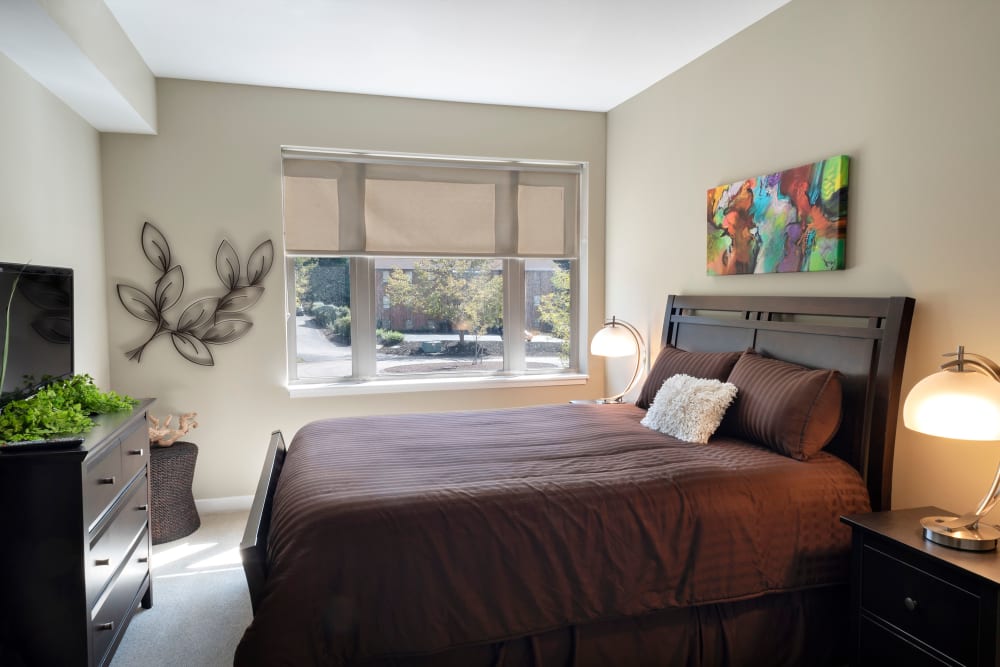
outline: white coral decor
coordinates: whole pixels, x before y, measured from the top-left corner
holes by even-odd
[[[647,427],[686,441],[705,444],[721,423],[726,410],[737,394],[737,386],[714,379],[695,378],[684,374],[677,374],[664,381],[641,424]]]

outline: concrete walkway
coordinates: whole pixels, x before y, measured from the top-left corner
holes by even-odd
[[[296,345],[297,371],[299,379],[348,377],[352,374],[352,348],[347,345],[338,345],[327,339],[324,330],[316,326],[311,316],[296,316]],[[404,356],[384,354],[377,354],[377,373],[434,372],[447,365],[448,370],[456,370],[458,366],[472,370],[499,367],[501,361],[500,357],[489,357],[486,366],[481,361],[474,365],[471,357],[437,357],[432,360],[422,356]],[[405,334],[405,340],[416,342],[442,341],[446,342],[459,341],[459,334],[429,334]],[[543,367],[561,368],[562,364],[558,357],[536,357],[532,356],[529,365],[534,368]],[[479,337],[479,341],[501,341],[502,337],[498,335],[484,335]],[[558,341],[552,337],[537,336],[533,340]],[[476,337],[466,334],[466,341],[473,341]]]

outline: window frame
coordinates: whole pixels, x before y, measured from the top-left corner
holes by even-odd
[[[295,257],[346,257],[342,254],[290,252],[284,247],[285,267],[286,345],[287,364],[286,387],[292,397],[482,388],[521,387],[584,384],[588,379],[587,329],[588,279],[588,220],[589,164],[585,162],[521,161],[481,158],[430,156],[410,156],[415,158],[467,161],[471,164],[493,161],[527,165],[533,168],[550,166],[579,169],[577,247],[570,280],[570,306],[572,325],[571,355],[568,368],[554,371],[528,369],[525,343],[520,336],[503,336],[504,352],[503,370],[491,373],[466,374],[455,372],[402,377],[388,377],[376,374],[376,327],[381,303],[376,303],[378,283],[382,279],[375,267],[376,254],[346,255],[349,262],[351,305],[351,345],[352,377],[298,378],[296,318]],[[514,258],[497,256],[503,263],[504,289],[504,331],[523,332],[527,315],[525,300],[525,269],[527,257]]]

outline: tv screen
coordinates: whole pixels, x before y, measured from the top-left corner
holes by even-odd
[[[12,400],[29,396],[44,384],[73,374],[73,271],[67,268],[14,264],[0,262],[0,371],[4,375],[0,392],[0,408]],[[6,351],[6,367],[1,366]]]

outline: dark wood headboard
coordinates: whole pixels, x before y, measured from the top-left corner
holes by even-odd
[[[837,434],[826,449],[858,468],[866,482],[874,511],[890,509],[894,441],[900,396],[900,387],[914,302],[910,297],[867,298],[839,297],[771,297],[670,295],[667,302],[661,341],[689,351],[724,351],[754,349],[765,355],[814,368],[834,368],[843,374],[843,421]]]

